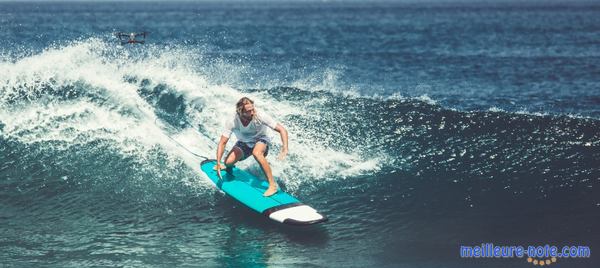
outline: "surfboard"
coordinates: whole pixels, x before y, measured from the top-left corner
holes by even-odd
[[[236,200],[253,210],[275,221],[286,224],[295,225],[309,225],[327,221],[327,218],[319,213],[313,208],[304,204],[294,197],[280,189],[276,194],[268,197],[263,196],[264,191],[268,188],[268,182],[234,166],[230,175],[226,170],[221,170],[222,178],[219,178],[215,169],[216,160],[205,160],[200,164],[200,168],[218,188]]]

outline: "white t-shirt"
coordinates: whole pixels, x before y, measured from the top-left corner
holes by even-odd
[[[232,120],[227,120],[222,136],[230,138],[231,133],[234,133],[239,141],[247,143],[252,147],[257,140],[263,139],[270,143],[271,138],[268,134],[268,128],[275,129],[278,123],[269,115],[261,111],[257,111],[255,116],[252,120],[247,126],[243,126],[243,125],[239,116],[237,113],[234,115]]]

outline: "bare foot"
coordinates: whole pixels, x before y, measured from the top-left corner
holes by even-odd
[[[277,187],[275,186],[269,186],[267,190],[265,191],[263,195],[264,197],[268,197],[274,195],[277,191]]]

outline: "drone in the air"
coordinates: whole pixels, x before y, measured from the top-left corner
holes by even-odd
[[[146,37],[148,33],[149,32],[144,32],[134,33],[136,32],[128,33],[118,32],[114,34],[116,35],[115,36],[120,39],[121,45],[128,44],[137,44],[135,43],[144,44],[145,42]]]

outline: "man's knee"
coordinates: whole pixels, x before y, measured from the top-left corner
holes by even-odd
[[[225,161],[225,165],[230,166],[230,165],[234,165],[236,162],[240,160],[242,153],[240,149],[236,147],[235,146],[229,154]]]
[[[231,158],[233,159],[226,159],[225,164],[227,166],[232,166],[236,163],[235,159]]]
[[[264,159],[264,151],[260,150],[259,150],[255,148],[252,152],[253,157],[258,160],[259,159]]]

